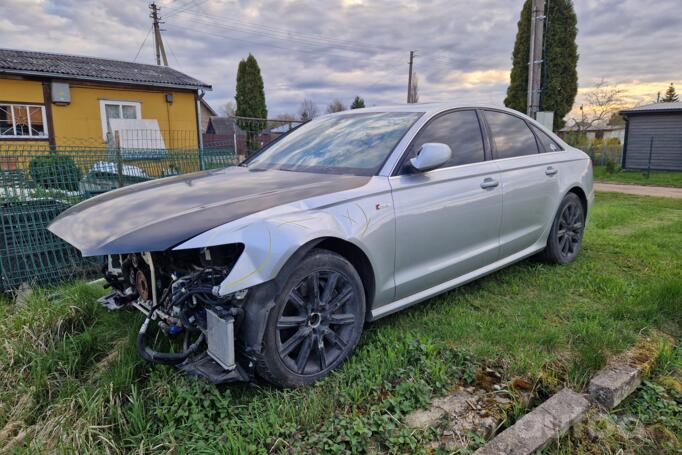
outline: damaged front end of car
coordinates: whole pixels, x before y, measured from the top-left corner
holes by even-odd
[[[136,341],[136,350],[148,362],[173,365],[190,374],[206,377],[213,383],[250,380],[253,375],[253,364],[243,344],[237,347],[235,341],[236,335],[243,327],[248,291],[244,290],[221,296],[219,292],[219,285],[228,276],[244,249],[244,244],[237,243],[196,249],[160,252],[109,255],[104,266],[104,278],[113,291],[99,301],[111,311],[131,306],[140,310],[146,317],[140,328]],[[152,343],[149,331],[152,324],[157,325],[157,330],[168,336],[169,343]],[[156,344],[165,345],[165,349],[157,348]]]

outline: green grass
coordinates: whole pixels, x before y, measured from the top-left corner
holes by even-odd
[[[540,378],[549,389],[565,384],[580,388],[607,357],[628,347],[639,335],[657,328],[679,338],[682,333],[682,205],[681,201],[599,193],[581,254],[575,263],[561,267],[546,265],[531,259],[368,326],[356,353],[334,374],[314,386],[295,390],[278,390],[264,383],[216,387],[167,367],[148,365],[135,354],[133,340],[142,318],[132,311],[109,313],[93,302],[104,291],[82,283],[36,292],[25,307],[17,307],[7,301],[0,303],[0,330],[4,335],[0,357],[0,446],[8,445],[18,452],[109,453],[141,452],[206,453],[333,453],[371,451],[414,453],[434,434],[428,430],[415,432],[401,424],[403,416],[460,382],[472,381],[477,368],[489,364],[507,375]]]
[[[606,166],[594,166],[594,180],[600,182],[657,186],[682,187],[682,171],[652,171],[647,178],[647,171],[623,170],[617,169],[613,172],[607,172]]]

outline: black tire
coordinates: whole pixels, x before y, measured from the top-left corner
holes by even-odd
[[[578,255],[580,249],[585,223],[585,214],[582,202],[576,194],[571,192],[567,194],[561,203],[557,212],[548,238],[546,247],[542,255],[544,260],[550,263],[559,264],[566,264],[572,262]]]
[[[258,374],[269,382],[282,387],[296,387],[312,383],[328,374],[342,363],[356,347],[363,329],[365,314],[365,296],[361,279],[354,267],[343,257],[327,250],[314,249],[305,257],[287,279],[267,319],[262,352],[256,364]]]

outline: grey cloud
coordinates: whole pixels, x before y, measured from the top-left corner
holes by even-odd
[[[507,88],[498,75],[511,69],[511,55],[522,0],[434,0],[430,2],[386,0],[343,1],[223,0],[159,0],[166,22],[164,36],[171,66],[212,84],[215,90],[206,96],[217,109],[233,96],[238,61],[252,51],[261,65],[269,111],[273,115],[296,111],[303,97],[310,97],[322,106],[337,97],[348,104],[356,94],[364,97],[368,105],[405,102],[408,50],[418,49],[415,67],[420,79],[421,101],[452,99],[464,102],[501,103]],[[674,80],[682,69],[678,58],[664,55],[682,42],[682,29],[679,25],[679,0],[575,0],[579,29],[579,76],[581,85],[589,85],[602,78],[625,84],[634,81],[656,82]],[[41,3],[28,0],[3,0],[3,14],[13,27],[0,27],[0,42],[7,47],[79,54],[132,60],[150,27],[146,2],[135,0],[48,0]],[[499,77],[474,84],[453,83],[453,74],[493,71]],[[150,35],[137,60],[153,64],[152,39]],[[176,13],[173,9],[187,5],[187,12]]]

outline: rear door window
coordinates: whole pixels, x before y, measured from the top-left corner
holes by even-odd
[[[537,142],[534,135],[524,120],[518,117],[505,113],[493,111],[485,111],[485,116],[492,135],[495,146],[495,158],[499,159],[538,154],[539,151]]]

